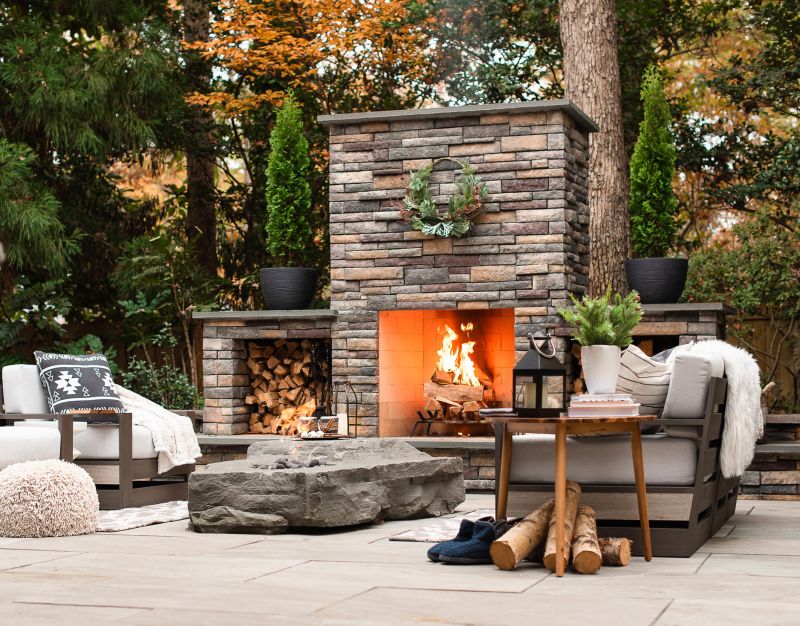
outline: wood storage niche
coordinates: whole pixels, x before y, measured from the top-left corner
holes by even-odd
[[[245,399],[245,404],[250,410],[250,433],[298,436],[298,422],[301,417],[311,416],[319,406],[326,407],[330,393],[330,345],[328,341],[315,339],[277,339],[251,341],[247,343],[247,365],[250,372],[250,390]]]

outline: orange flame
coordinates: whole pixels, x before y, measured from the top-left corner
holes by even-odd
[[[436,366],[437,370],[453,373],[453,383],[475,386],[482,386],[476,374],[475,364],[471,357],[475,346],[475,341],[467,341],[456,346],[456,341],[460,336],[446,324],[438,330],[442,337],[442,346],[437,352],[439,358]],[[468,331],[473,329],[472,323],[461,324],[462,331]]]

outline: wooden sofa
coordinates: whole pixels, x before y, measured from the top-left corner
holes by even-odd
[[[0,445],[10,445],[24,437],[35,444],[38,437],[44,444],[28,460],[57,457],[77,464],[87,471],[96,484],[101,508],[105,510],[135,507],[177,500],[188,499],[188,478],[194,469],[194,464],[179,466],[164,474],[158,474],[157,455],[151,455],[147,458],[134,458],[134,427],[131,414],[65,414],[61,415],[0,412],[0,425],[13,426],[14,422],[27,422],[13,428],[17,433],[6,432],[12,428],[0,428]],[[105,428],[114,429],[118,443],[116,458],[92,458],[80,455],[74,459],[74,429],[76,423],[85,423],[87,428]],[[28,420],[39,420],[42,424],[31,424]],[[0,407],[4,398],[0,386]],[[54,439],[54,431],[57,426],[59,437]]]
[[[725,378],[710,378],[703,417],[696,419],[661,419],[658,423],[665,427],[697,427],[697,454],[692,484],[648,484],[647,491],[652,544],[655,557],[689,557],[723,526],[735,511],[739,482],[738,478],[725,479],[721,474],[719,457],[721,436],[724,428],[724,412],[727,384]],[[642,554],[635,486],[631,484],[600,484],[582,484],[581,503],[592,506],[597,513],[598,531],[601,536],[628,537],[634,541],[633,554]],[[553,495],[553,482],[526,483],[516,479],[512,470],[508,501],[508,516],[522,516],[528,514]],[[496,429],[496,471],[499,476],[504,428],[499,425]],[[664,437],[663,435],[642,435],[643,443],[650,437]],[[632,463],[628,455],[620,459],[620,463]],[[567,460],[567,474],[570,478],[570,457],[568,453]],[[647,450],[645,446],[645,467],[647,467]],[[602,478],[602,466],[597,475]],[[593,445],[589,440],[583,445]]]

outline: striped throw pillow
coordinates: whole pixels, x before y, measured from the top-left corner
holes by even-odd
[[[622,354],[616,392],[631,394],[640,405],[640,414],[651,414],[660,415],[663,410],[670,382],[670,367],[665,363],[656,361],[649,357],[636,346],[630,345]]]

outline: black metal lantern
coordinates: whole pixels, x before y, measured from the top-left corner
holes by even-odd
[[[515,366],[513,372],[514,395],[513,409],[516,414],[522,417],[556,417],[566,410],[567,370],[556,357],[549,329],[544,335],[529,333],[529,339],[531,348]]]

